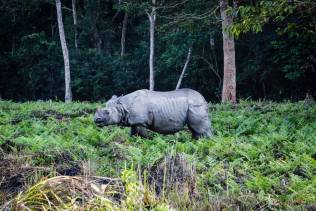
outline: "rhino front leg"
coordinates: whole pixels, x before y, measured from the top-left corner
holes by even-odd
[[[132,126],[131,129],[130,135],[133,136],[139,136],[144,138],[148,138],[149,137],[148,134],[147,129],[141,126]]]

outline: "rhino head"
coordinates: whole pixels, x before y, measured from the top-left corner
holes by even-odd
[[[118,97],[114,95],[110,100],[106,102],[105,108],[98,108],[94,116],[94,121],[97,125],[102,126],[104,126],[118,124],[120,123],[122,114],[121,113],[117,105],[117,100],[119,99]]]

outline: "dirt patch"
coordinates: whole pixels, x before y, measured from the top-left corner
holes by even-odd
[[[4,154],[8,154],[14,151],[16,151],[18,152],[24,149],[26,147],[22,144],[18,144],[11,140],[14,140],[17,136],[18,138],[19,134],[14,134],[11,138],[6,140],[1,144],[0,145],[0,159],[1,157],[1,153],[3,157],[4,156],[6,155]]]
[[[26,160],[30,158],[26,156],[4,155],[2,153],[2,157],[0,160],[0,194],[3,198],[0,198],[0,202],[6,200],[11,196],[23,190],[26,185],[32,183],[32,181],[36,180],[37,176],[41,175],[44,176],[49,174],[50,170],[49,168],[41,167],[34,167],[26,164]]]
[[[53,110],[40,111],[36,111],[32,112],[31,116],[35,118],[43,119],[44,120],[50,117],[52,117],[61,120],[65,118],[73,118],[82,116],[86,116],[90,114],[95,112],[95,109],[83,109],[85,110],[81,110],[71,113],[61,113],[57,111]]]
[[[40,152],[37,153],[32,156],[32,160],[37,162],[37,165],[50,166],[52,167],[57,175],[73,176],[78,175],[83,175],[85,171],[84,166],[84,162],[81,160],[76,160],[73,156],[69,151],[64,151],[60,152],[56,151],[49,151],[44,153]]]
[[[184,154],[176,154],[174,155],[169,155],[162,158],[157,161],[149,170],[149,182],[154,186],[157,193],[160,196],[163,192],[167,193],[171,191],[177,191],[178,194],[183,195],[189,195],[191,199],[193,197],[197,197],[196,178],[196,172],[195,167],[192,163],[188,161]]]
[[[19,192],[23,191],[28,186],[33,184],[43,177],[57,175],[71,176],[84,174],[84,167],[82,162],[76,161],[66,153],[61,153],[57,160],[57,157],[51,160],[44,165],[34,164],[34,160],[48,159],[46,154],[40,153],[30,155],[26,155],[6,154],[0,147],[0,203],[6,201],[11,198]]]
[[[26,119],[30,118],[34,118],[42,120],[46,120],[51,117],[61,121],[66,120],[68,120],[72,118],[83,116],[87,116],[95,112],[95,109],[85,109],[74,112],[68,113],[63,113],[53,110],[38,110],[31,112],[32,113],[26,116],[15,116],[15,117],[11,119],[10,123],[13,124],[17,124],[23,120]]]

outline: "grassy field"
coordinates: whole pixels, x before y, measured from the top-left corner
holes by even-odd
[[[236,107],[223,104],[210,105],[214,137],[209,139],[193,140],[187,130],[174,135],[163,136],[152,132],[150,140],[137,137],[129,137],[129,129],[116,127],[99,128],[92,121],[94,110],[102,104],[82,103],[40,102],[14,103],[7,101],[0,101],[0,205],[12,200],[16,203],[30,193],[34,194],[39,186],[32,186],[53,177],[62,175],[75,176],[83,175],[87,177],[98,176],[116,178],[120,179],[124,188],[123,199],[116,204],[130,210],[141,208],[163,210],[172,208],[182,210],[215,210],[222,209],[233,210],[242,209],[265,210],[290,209],[316,209],[316,106],[315,102],[282,103],[241,101]],[[31,197],[27,200],[32,201]]]

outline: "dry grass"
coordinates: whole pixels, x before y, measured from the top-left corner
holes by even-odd
[[[122,180],[103,177],[66,176],[58,176],[43,180],[34,185],[25,191],[20,193],[12,200],[5,204],[3,208],[15,210],[56,210],[65,209],[69,210],[80,209],[106,208],[112,210],[117,210],[119,207],[119,203],[122,199],[124,191],[124,187],[121,181]]]
[[[24,191],[19,193],[16,197],[0,207],[0,210],[84,210],[162,210],[160,211],[174,210],[165,200],[156,196],[147,185],[141,182],[134,171],[126,170],[122,174],[122,179],[117,179],[105,177],[89,176],[58,176],[42,180]]]
[[[180,197],[184,197],[189,196],[190,198],[195,197],[198,195],[196,187],[196,173],[195,166],[190,162],[188,160],[183,153],[177,153],[175,154],[167,155],[160,159],[155,162],[155,164],[150,167],[149,172],[149,183],[155,186],[155,189],[158,195],[164,195],[169,193],[172,191],[176,191]]]
[[[12,196],[21,191],[30,184],[34,183],[44,176],[50,175],[52,173],[52,169],[48,167],[30,166],[27,161],[31,156],[20,156],[9,154],[4,156],[0,159],[0,203],[7,200]]]

